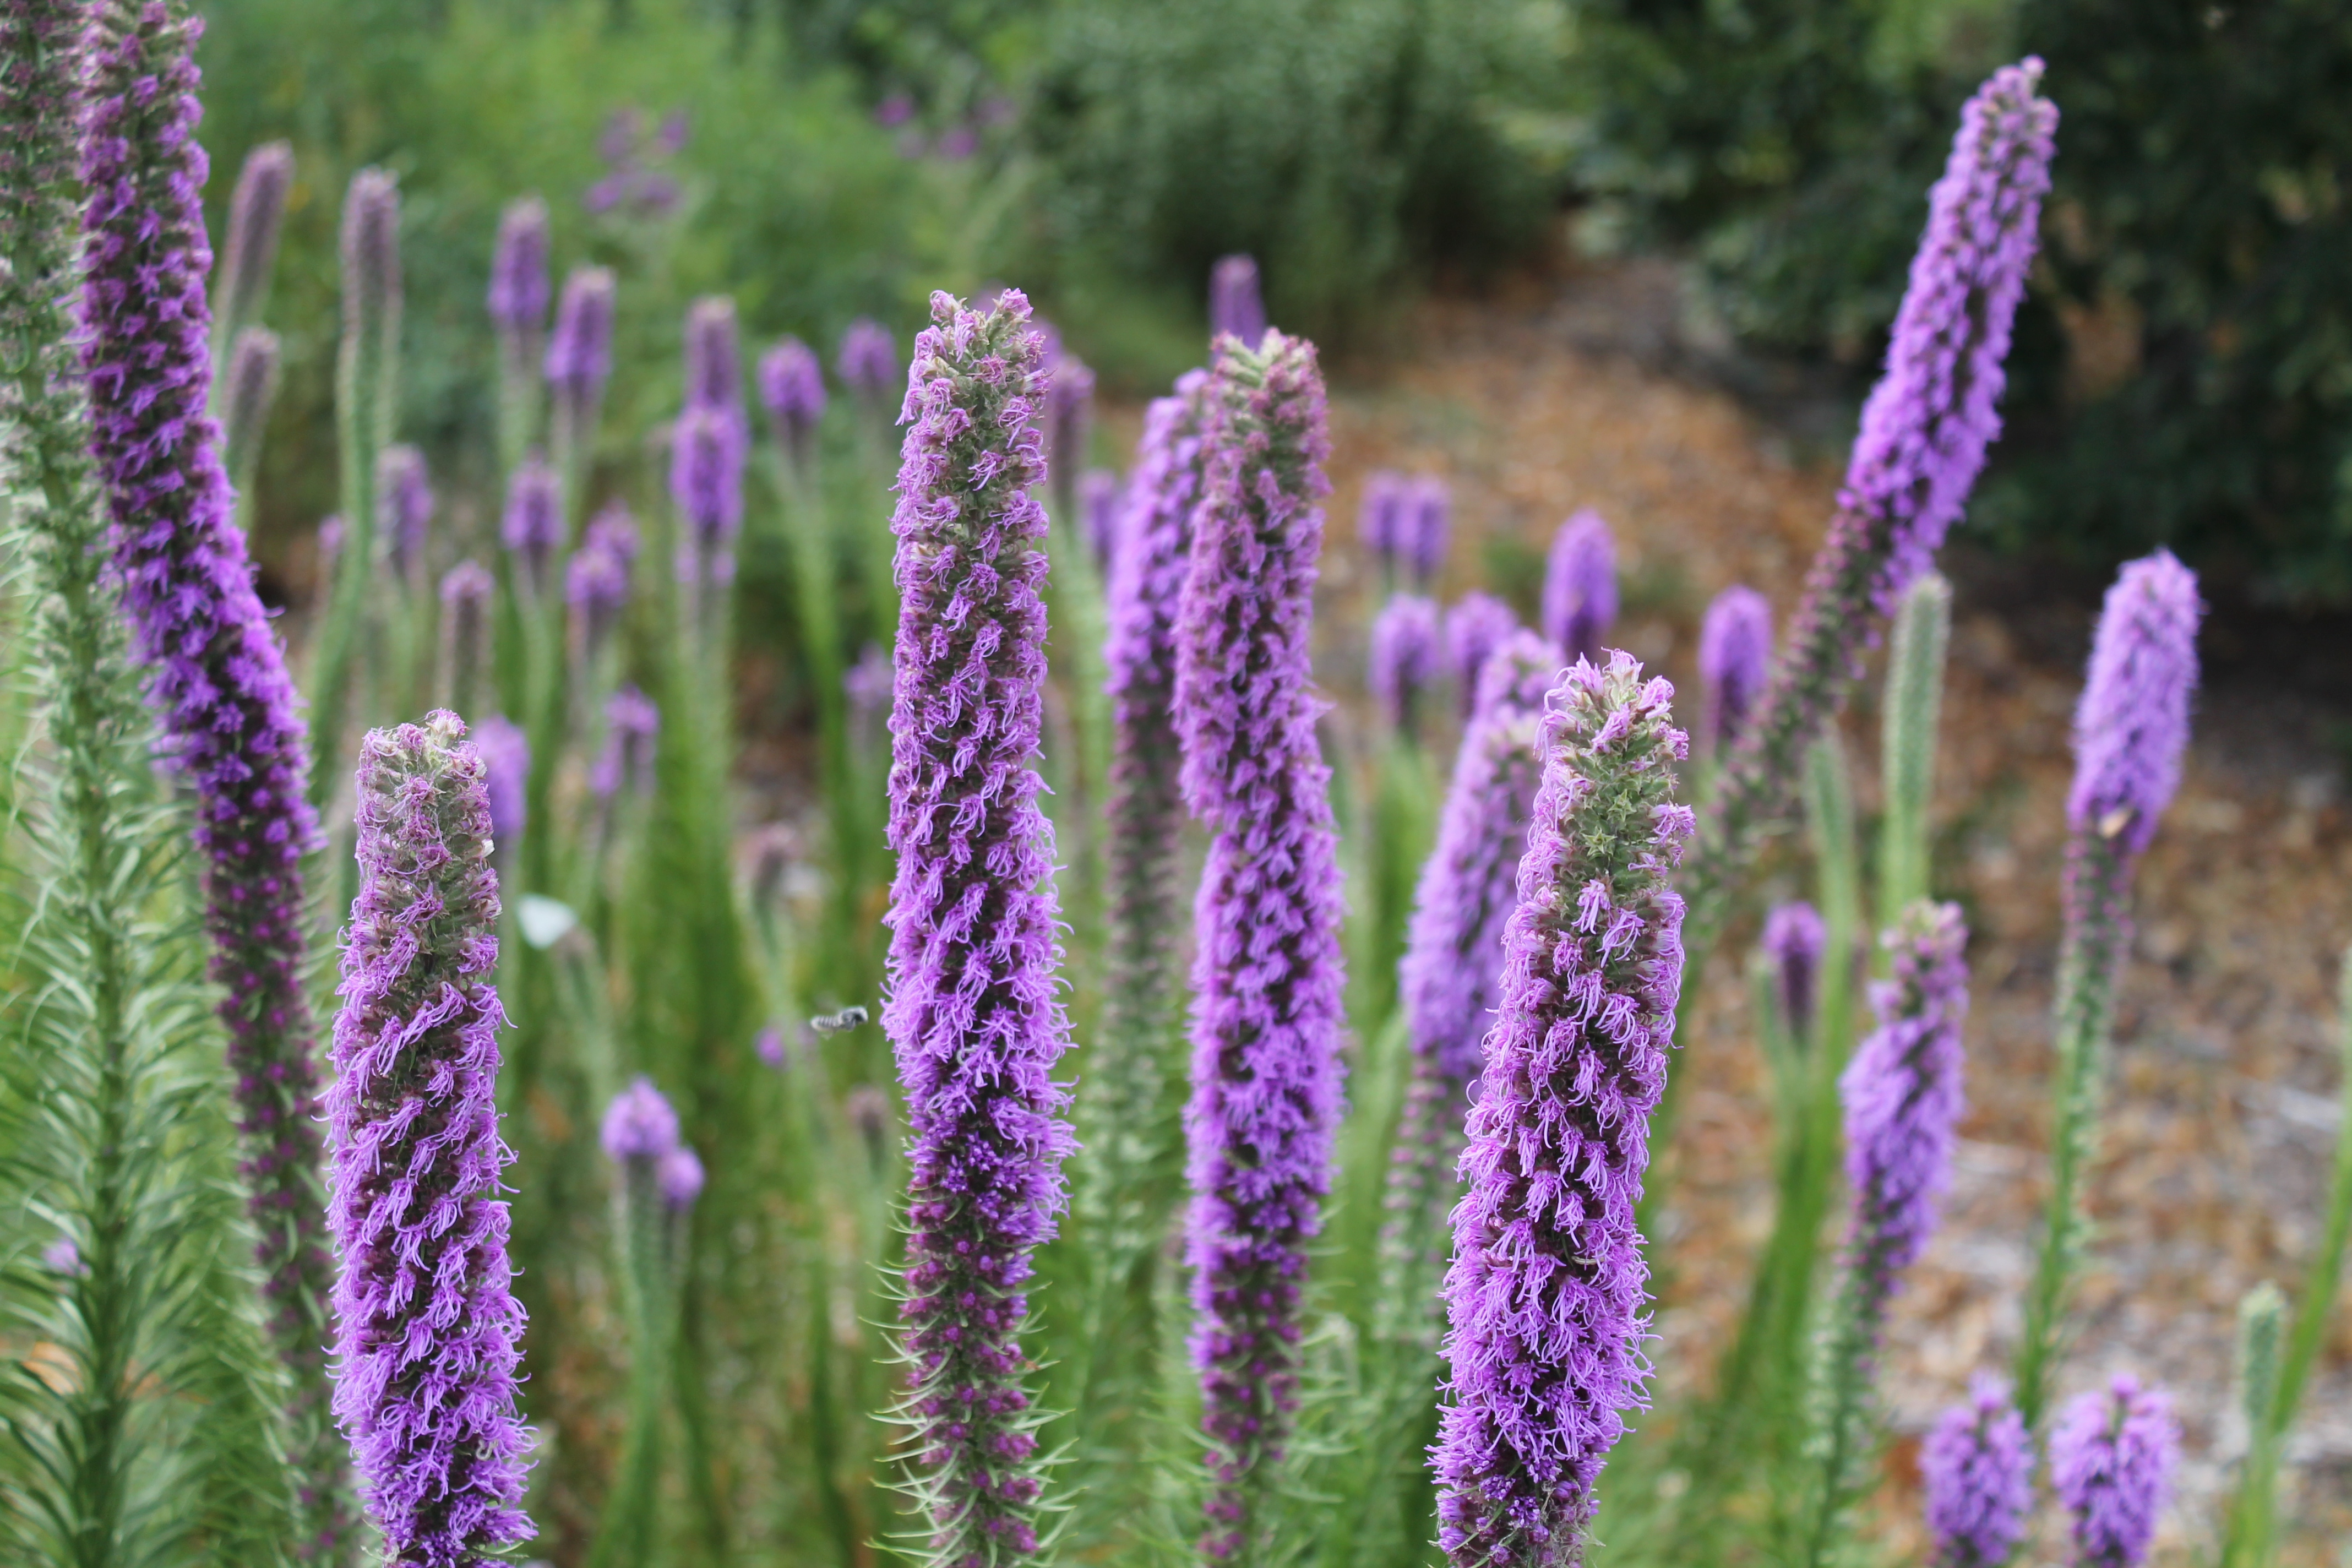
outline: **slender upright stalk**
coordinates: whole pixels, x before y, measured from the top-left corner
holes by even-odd
[[[1951,599],[1950,584],[1937,573],[1923,572],[1905,592],[1896,615],[1882,718],[1882,786],[1884,798],[1875,907],[1881,920],[1890,920],[1916,901],[1928,897],[1931,848],[1929,812]]]
[[[226,357],[242,335],[258,326],[272,279],[287,198],[295,170],[291,143],[281,140],[255,145],[247,154],[231,197],[226,242],[211,302],[212,334],[209,351],[218,395],[226,369]],[[216,405],[213,411],[219,417],[225,411]]]

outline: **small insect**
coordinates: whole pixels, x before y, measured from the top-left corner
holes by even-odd
[[[852,1005],[832,1014],[814,1016],[809,1020],[809,1027],[818,1035],[828,1036],[846,1031],[866,1024],[869,1018],[866,1008],[861,1005]]]

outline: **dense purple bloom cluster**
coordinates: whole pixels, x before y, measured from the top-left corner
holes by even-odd
[[[1440,1486],[1439,1543],[1459,1568],[1572,1563],[1606,1456],[1623,1431],[1622,1411],[1641,1402],[1648,1279],[1634,1216],[1647,1162],[1647,1124],[1664,1087],[1682,977],[1682,901],[1665,881],[1695,825],[1691,810],[1672,801],[1672,763],[1687,755],[1686,737],[1670,723],[1671,686],[1619,652],[1603,670],[1580,659],[1550,698],[1538,743],[1544,770],[1507,928],[1497,1021],[1487,1041],[1462,1167],[1469,1190],[1454,1214],[1454,1257],[1447,1277],[1449,1388],[1433,1461]]]
[[[1392,470],[1376,469],[1366,475],[1359,505],[1358,526],[1360,542],[1384,573],[1394,574],[1404,547],[1410,481],[1402,475]]]
[[[1435,602],[1419,594],[1399,594],[1391,597],[1375,617],[1370,636],[1367,682],[1384,723],[1392,731],[1410,735],[1442,673],[1441,619]]]
[[[612,1100],[600,1125],[600,1143],[607,1157],[617,1163],[632,1159],[655,1160],[678,1145],[682,1131],[676,1111],[649,1078],[640,1075]]]
[[[740,434],[745,423],[741,364],[736,308],[731,296],[715,295],[698,298],[689,307],[683,332],[683,404],[688,408],[709,408],[728,416]]]
[[[1701,625],[1698,657],[1705,706],[1699,739],[1711,755],[1724,756],[1745,728],[1762,696],[1771,658],[1772,616],[1769,603],[1757,591],[1737,583],[1721,591],[1708,605]]]
[[[2144,1387],[2128,1373],[2118,1373],[2104,1387],[2081,1394],[2062,1410],[2049,1437],[2052,1485],[2069,1513],[2077,1568],[2134,1568],[2144,1560],[2168,1491],[2179,1447],[2179,1428],[2164,1392]]]
[[[1801,900],[1774,907],[1766,917],[1759,944],[1770,965],[1781,1021],[1795,1038],[1803,1039],[1811,1027],[1818,988],[1820,965],[1828,942],[1825,924],[1811,904]]]
[[[1450,488],[1444,479],[1433,474],[1422,474],[1410,480],[1405,501],[1406,524],[1402,542],[1403,557],[1413,580],[1425,588],[1433,584],[1442,569],[1450,537],[1451,510]]]
[[[1520,629],[1517,616],[1501,599],[1483,590],[1472,590],[1462,596],[1445,614],[1444,630],[1445,665],[1457,694],[1461,717],[1465,723],[1475,715],[1478,695],[1484,688],[1481,676],[1488,658]]]
[[[1306,1247],[1318,1228],[1340,1096],[1340,892],[1326,768],[1317,743],[1308,641],[1329,455],[1324,388],[1313,345],[1269,329],[1257,353],[1224,339],[1207,391],[1206,465],[1176,626],[1175,709],[1185,802],[1213,834],[1196,900],[1192,1096],[1186,1115],[1191,1193],[1188,1247],[1213,1486],[1204,1550],[1219,1558],[1239,1550],[1295,1405]]]
[[[1080,532],[1098,573],[1108,578],[1117,546],[1122,513],[1123,490],[1117,475],[1108,469],[1093,468],[1079,475],[1076,489]]]
[[[1568,659],[1601,660],[1604,641],[1615,621],[1618,606],[1614,543],[1606,521],[1594,510],[1583,508],[1571,516],[1559,528],[1549,552],[1541,603],[1542,629]]]
[[[509,479],[500,528],[501,542],[512,553],[516,574],[526,595],[536,597],[552,590],[553,563],[565,534],[561,477],[535,452],[518,468]]]
[[[1212,267],[1209,308],[1211,342],[1229,333],[1238,339],[1244,347],[1255,351],[1260,346],[1268,324],[1261,296],[1259,271],[1254,258],[1244,253],[1223,257]]]
[[[1475,715],[1461,741],[1432,854],[1422,867],[1398,981],[1412,1063],[1387,1179],[1383,1307],[1414,1332],[1435,1313],[1418,1293],[1436,1279],[1434,1248],[1456,1190],[1451,1177],[1465,1135],[1465,1093],[1478,1075],[1483,1043],[1497,1005],[1503,965],[1505,927],[1516,904],[1517,868],[1540,776],[1536,742],[1546,697],[1560,668],[1554,650],[1531,632],[1515,629],[1486,664]]]
[[[2068,823],[2077,835],[2093,835],[2131,856],[2144,850],[2178,785],[2189,730],[2189,706],[2198,675],[2195,643],[2201,610],[2196,577],[2167,550],[2126,564],[2106,594],[2074,722],[2075,773],[2068,799]]]
[[[306,1450],[296,1455],[316,1531],[332,1537],[340,1472],[324,1429],[322,1357],[330,1268],[322,1235],[322,1174],[310,1011],[305,997],[301,859],[319,835],[304,790],[309,767],[294,686],[259,598],[205,408],[211,375],[205,282],[210,263],[199,201],[207,163],[195,139],[197,71],[191,55],[202,25],[155,3],[97,21],[89,38],[81,176],[86,191],[80,353],[88,387],[91,450],[110,520],[110,552],[174,766],[194,789],[193,830],[201,860],[213,975],[220,983],[244,1152],[242,1165],[278,1349],[295,1370]]]
[[[491,828],[501,863],[506,863],[505,853],[525,830],[530,756],[529,742],[521,729],[502,715],[492,714],[472,726],[472,737],[482,760]]]
[[[1853,1204],[1847,1262],[1860,1287],[1864,1313],[1874,1320],[1900,1271],[1920,1256],[1934,1228],[1937,1199],[1948,1183],[1951,1153],[1963,1105],[1961,1031],[1967,1010],[1966,927],[1958,905],[1918,902],[1903,911],[1884,939],[1891,958],[1891,976],[1871,986],[1878,1026],[1857,1047],[1839,1082],[1844,1112],[1847,1175]]]
[[[612,366],[615,282],[613,272],[601,267],[574,269],[565,280],[542,364],[551,396],[556,442],[561,448],[579,450],[592,441]]]
[[[902,384],[906,371],[898,355],[895,338],[888,329],[872,319],[861,316],[852,321],[843,334],[836,354],[836,374],[854,395],[878,402]]]
[[[541,199],[532,195],[510,202],[501,214],[485,304],[503,351],[517,368],[526,371],[538,360],[546,329],[551,299],[548,212]]]
[[[404,586],[424,587],[430,527],[436,503],[423,454],[415,447],[402,444],[385,447],[378,454],[376,484],[377,531],[394,577]]]
[[[2024,1423],[2000,1380],[1979,1373],[1967,1400],[1943,1412],[1922,1442],[1919,1456],[1926,1521],[1934,1542],[1936,1568],[2000,1568],[2021,1537],[2032,1502],[2033,1452]]]
[[[786,336],[761,355],[757,368],[758,393],[778,447],[803,474],[814,460],[815,430],[826,406],[827,395],[817,354],[797,337]]]
[[[454,1568],[534,1533],[520,1509],[530,1437],[516,1411],[523,1313],[511,1293],[500,1173],[512,1158],[499,1134],[495,1097],[500,1008],[490,977],[497,963],[499,897],[482,762],[456,715],[437,711],[424,723],[370,732],[362,744],[358,780],[357,850],[362,879],[346,935],[327,1106],[334,1151],[329,1211],[338,1252],[335,1404],[391,1563],[402,1568]]]
[[[1025,297],[1007,289],[985,316],[935,293],[931,325],[918,336],[900,418],[907,425],[893,523],[902,607],[896,641],[890,846],[898,858],[890,910],[889,983],[881,1019],[895,1053],[911,1128],[903,1321],[917,1482],[929,1508],[935,1561],[956,1568],[1006,1562],[1035,1551],[1039,1493],[1028,1359],[1019,1342],[1034,1250],[1052,1235],[1063,1198],[1066,1095],[1050,1076],[1068,1040],[1059,998],[1051,826],[1038,805],[1037,752],[1045,668],[1045,515],[1031,492],[1045,477],[1035,421],[1045,410],[1045,370]]]

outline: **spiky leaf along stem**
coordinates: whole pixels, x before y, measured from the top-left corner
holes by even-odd
[[[206,158],[193,138],[199,111],[192,49],[201,27],[151,2],[94,34],[83,144],[85,256],[81,347],[97,461],[110,522],[110,550],[139,651],[154,668],[150,693],[179,773],[191,784],[206,911],[244,1142],[244,1168],[277,1344],[294,1377],[289,1442],[306,1507],[302,1551],[331,1557],[347,1551],[350,1526],[341,1442],[330,1421],[325,1352],[329,1279],[311,1019],[301,983],[304,954],[301,858],[317,841],[316,819],[305,799],[304,740],[283,656],[257,597],[206,407],[211,374],[204,282],[211,261],[199,207]]]
[[[943,1568],[1015,1563],[1035,1554],[1041,1492],[1028,1359],[1019,1341],[1034,1249],[1050,1237],[1064,1197],[1060,1163],[1069,1146],[1063,1092],[1050,1078],[1068,1037],[1057,994],[1051,826],[1038,806],[1037,753],[1045,670],[1045,514],[1030,493],[1045,477],[1035,421],[1044,403],[1039,346],[1024,296],[1010,289],[983,315],[939,292],[916,346],[900,421],[907,425],[893,527],[902,601],[896,640],[889,843],[898,858],[890,903],[889,987],[883,1011],[912,1126],[902,1343],[909,1381],[899,1413],[914,1434],[909,1479],[931,1524],[924,1554]]]
[[[1255,1522],[1295,1408],[1307,1245],[1318,1230],[1340,1100],[1340,899],[1328,772],[1318,749],[1308,646],[1328,451],[1324,389],[1313,344],[1269,329],[1256,352],[1223,339],[1208,391],[1207,468],[1177,621],[1174,700],[1187,805],[1213,833],[1195,906],[1192,1097],[1186,1114],[1192,1200],[1187,1247],[1211,1481],[1202,1549],[1213,1559],[1244,1557],[1260,1543]]]
[[[1486,1048],[1463,1166],[1469,1191],[1454,1213],[1454,1257],[1447,1276],[1446,1394],[1432,1462],[1439,1483],[1439,1543],[1458,1568],[1547,1568],[1578,1560],[1602,1465],[1643,1394],[1648,1276],[1634,1215],[1647,1161],[1648,1120],[1664,1086],[1682,973],[1682,903],[1665,879],[1694,825],[1690,809],[1673,802],[1673,763],[1687,756],[1687,737],[1671,724],[1672,687],[1620,651],[1603,670],[1579,659],[1549,698],[1538,745],[1543,772],[1505,942],[1500,1007]]]

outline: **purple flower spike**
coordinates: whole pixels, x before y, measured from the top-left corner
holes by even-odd
[[[391,1563],[421,1567],[467,1563],[536,1533],[520,1509],[530,1438],[517,1412],[523,1310],[512,1296],[500,1173],[513,1158],[499,1136],[495,1096],[500,1007],[489,977],[497,963],[498,879],[489,861],[491,830],[482,762],[458,718],[444,710],[419,724],[370,732],[362,746],[356,820],[361,883],[346,934],[327,1107],[334,1152],[329,1213],[341,1268],[336,1287],[335,1405]]]
[[[1967,1010],[1966,928],[1958,905],[1917,902],[1904,911],[1884,939],[1891,957],[1891,977],[1871,986],[1878,1026],[1856,1047],[1839,1081],[1844,1113],[1847,1176],[1853,1205],[1846,1265],[1855,1277],[1865,1315],[1874,1324],[1900,1273],[1923,1252],[1935,1226],[1937,1200],[1948,1183],[1950,1156],[1963,1104],[1961,1031]]]
[[[1770,965],[1782,1023],[1794,1039],[1802,1040],[1809,1035],[1813,1020],[1820,964],[1827,943],[1826,926],[1811,903],[1799,900],[1773,907],[1765,919],[1759,945]]]
[[[640,1075],[613,1099],[600,1127],[600,1141],[606,1156],[617,1163],[632,1159],[656,1160],[680,1145],[680,1122],[674,1110],[649,1078]]]
[[[221,984],[247,1194],[278,1350],[295,1373],[296,1465],[313,1500],[306,1511],[311,1544],[330,1545],[341,1528],[341,1466],[326,1423],[323,1357],[330,1269],[322,1240],[322,1152],[316,1113],[312,1019],[305,998],[302,856],[318,843],[318,825],[304,794],[310,763],[294,687],[261,601],[205,410],[211,370],[205,279],[211,262],[199,202],[207,162],[193,133],[200,112],[192,53],[203,25],[156,4],[103,15],[88,33],[81,162],[83,276],[79,350],[87,386],[91,453],[110,523],[107,542],[138,652],[152,667],[148,699],[168,737],[173,767],[194,790],[193,835],[201,865],[213,977]]]
[[[473,727],[473,739],[482,760],[491,829],[503,865],[503,851],[524,832],[526,822],[527,786],[530,767],[530,751],[522,730],[501,715],[492,714]]]
[[[1048,365],[1047,417],[1045,423],[1047,472],[1066,477],[1073,483],[1083,468],[1090,429],[1096,378],[1091,369],[1075,354],[1063,350]]]
[[[1586,508],[1573,514],[1559,530],[1549,552],[1541,606],[1543,629],[1567,658],[1597,661],[1603,656],[1602,643],[1614,624],[1618,608],[1614,545],[1608,525],[1597,512]]]
[[[1393,578],[1404,552],[1410,483],[1401,474],[1382,468],[1367,474],[1359,510],[1359,532],[1361,542],[1372,555],[1384,576]]]
[[[2126,565],[2106,595],[2074,724],[2076,771],[2067,805],[2070,827],[2113,842],[2127,857],[2144,850],[2177,787],[2189,731],[2189,704],[2198,674],[2195,643],[2201,610],[2196,577],[2167,550]]]
[[[708,405],[690,405],[677,422],[672,444],[671,495],[698,547],[715,548],[731,542],[740,531],[744,504],[741,487],[743,453],[740,438],[722,410]]]
[[[1212,268],[1209,306],[1211,343],[1228,333],[1237,338],[1244,348],[1255,351],[1260,347],[1268,323],[1261,297],[1259,270],[1252,256],[1237,254],[1220,258]]]
[[[1520,629],[1516,615],[1502,600],[1482,590],[1471,590],[1447,611],[1444,621],[1444,653],[1448,673],[1455,688],[1462,718],[1465,724],[1475,716],[1475,705],[1482,685],[1480,676],[1489,658]]]
[[[1769,603],[1759,592],[1735,584],[1717,595],[1706,610],[1700,631],[1698,658],[1705,704],[1700,739],[1710,754],[1722,758],[1748,724],[1761,698],[1771,656],[1772,617]]]
[[[857,397],[878,403],[898,391],[905,382],[906,367],[898,356],[895,338],[888,329],[871,318],[859,316],[845,331],[837,352],[836,369],[842,383]]]
[[[1488,1039],[1461,1168],[1470,1189],[1454,1214],[1454,1257],[1446,1279],[1448,1393],[1433,1460],[1439,1485],[1439,1543],[1457,1568],[1566,1564],[1578,1560],[1601,1466],[1643,1394],[1648,1279],[1634,1217],[1647,1160],[1647,1125],[1664,1086],[1683,971],[1682,902],[1665,880],[1694,826],[1691,810],[1672,802],[1672,763],[1687,755],[1686,737],[1670,723],[1671,686],[1619,651],[1603,670],[1580,659],[1550,696],[1538,742],[1543,775],[1507,928],[1498,1017]]]
[[[754,1038],[754,1053],[764,1065],[780,1071],[787,1069],[790,1062],[784,1034],[777,1026],[771,1025],[761,1029]]]
[[[253,325],[239,331],[231,345],[226,387],[221,397],[222,458],[231,480],[242,493],[249,490],[256,457],[279,384],[281,345],[278,335],[265,328]]]
[[[708,296],[696,300],[689,309],[684,332],[684,402],[686,408],[709,408],[731,416],[740,428],[743,419],[743,393],[736,308],[731,296]]]
[[[1414,580],[1425,589],[1434,583],[1443,567],[1450,532],[1450,489],[1445,480],[1434,475],[1422,475],[1408,482],[1401,552]]]
[[[564,530],[559,476],[536,452],[520,466],[510,479],[501,522],[501,542],[512,554],[526,595],[536,595],[549,591],[555,553],[562,544]]]
[[[583,546],[606,551],[626,571],[633,568],[641,549],[642,542],[632,514],[625,502],[616,498],[606,504],[588,523],[583,533]]]
[[[1935,552],[1961,510],[1995,436],[2011,328],[2035,248],[2042,199],[2047,189],[2058,110],[2038,92],[2042,63],[2033,58],[1997,70],[1966,104],[1944,174],[1929,194],[1930,212],[1894,327],[1883,374],[1865,406],[1835,516],[1812,566],[1763,699],[1717,785],[1707,839],[1685,878],[1698,928],[1710,934],[1719,921],[1735,877],[1753,855],[1762,832],[1790,807],[1805,751],[1841,704],[1878,622]]]
[[[247,153],[231,198],[224,251],[213,308],[214,318],[227,332],[238,332],[257,321],[268,290],[281,232],[284,211],[294,172],[294,155],[289,142],[281,140],[257,144]]]
[[[546,332],[551,294],[548,209],[538,196],[529,196],[510,202],[503,211],[493,257],[486,304],[507,362],[524,373],[540,359]]]
[[[2178,1455],[2179,1431],[2167,1395],[2122,1373],[2105,1388],[2079,1394],[2061,1413],[2048,1442],[2052,1484],[2071,1516],[2076,1568],[2136,1568],[2144,1559],[2166,1500]]]
[[[1444,1269],[1446,1218],[1459,1190],[1452,1176],[1465,1137],[1465,1094],[1479,1072],[1482,1046],[1498,1004],[1507,923],[1516,904],[1517,872],[1539,780],[1536,746],[1545,700],[1559,670],[1555,650],[1531,632],[1515,628],[1486,661],[1476,712],[1461,742],[1432,854],[1422,868],[1398,984],[1412,1054],[1412,1069],[1388,1173],[1381,1307],[1392,1334],[1433,1343],[1437,1314],[1432,1288]]]
[[[1108,576],[1117,543],[1122,500],[1121,488],[1117,475],[1107,469],[1094,468],[1081,474],[1076,486],[1082,533],[1094,560],[1098,574]]]
[[[1034,1554],[1040,1492],[1029,1360],[1018,1341],[1034,1249],[1054,1234],[1070,1137],[1053,1069],[1068,1041],[1055,976],[1059,961],[1050,824],[1038,805],[1037,753],[1045,670],[1045,514],[1031,492],[1045,478],[1037,426],[1049,393],[1026,298],[1008,289],[985,316],[939,292],[915,348],[901,418],[906,426],[893,526],[903,602],[896,639],[889,844],[897,858],[883,1026],[892,1044],[911,1127],[902,1350],[910,1368],[902,1410],[916,1434],[912,1470],[931,1520],[931,1561],[944,1564],[1004,1563]]]
[[[659,727],[659,711],[654,703],[634,684],[615,689],[605,707],[606,737],[604,746],[590,773],[591,789],[600,799],[609,800],[625,785],[641,798],[649,797],[653,791],[655,753]]]
[[[461,713],[476,705],[490,681],[491,606],[497,583],[489,571],[472,560],[462,561],[444,575],[440,585],[442,641],[438,688],[446,705]]]
[[[757,369],[760,399],[778,447],[800,472],[806,475],[814,459],[815,430],[824,410],[827,395],[817,355],[798,338],[787,336],[772,346],[760,359]]]
[[[611,371],[615,287],[613,272],[604,268],[583,268],[573,270],[565,280],[544,359],[554,418],[554,439],[560,451],[582,452],[592,444]]]
[[[378,536],[383,539],[393,574],[404,584],[423,584],[431,521],[436,503],[423,456],[415,447],[403,444],[385,447],[378,454],[376,491]]]
[[[573,658],[584,668],[594,665],[625,609],[630,589],[629,569],[612,550],[591,539],[572,553],[566,564],[566,596],[571,614],[569,636]]]
[[[1181,783],[1188,806],[1213,833],[1195,906],[1192,1096],[1186,1115],[1192,1199],[1187,1246],[1212,1479],[1202,1550],[1220,1561],[1242,1550],[1295,1410],[1305,1267],[1330,1178],[1330,1142],[1340,1103],[1340,898],[1328,777],[1317,742],[1308,647],[1328,451],[1325,392],[1313,344],[1270,329],[1255,353],[1223,339],[1206,398],[1208,458],[1176,627],[1175,721],[1183,749]]]
[[[704,1166],[692,1148],[682,1143],[656,1161],[656,1178],[666,1205],[675,1213],[688,1208],[702,1190],[706,1181]]]
[[[1376,617],[1370,631],[1367,682],[1384,723],[1394,732],[1412,736],[1428,693],[1435,685],[1441,672],[1440,616],[1434,601],[1416,594],[1400,594],[1391,598]]]
[[[1935,1568],[2001,1568],[2021,1537],[2032,1502],[2033,1453],[2024,1424],[2000,1380],[1980,1373],[1973,1381],[1968,1400],[1943,1412],[1922,1443],[1919,1454],[1926,1521],[1935,1542]]]

